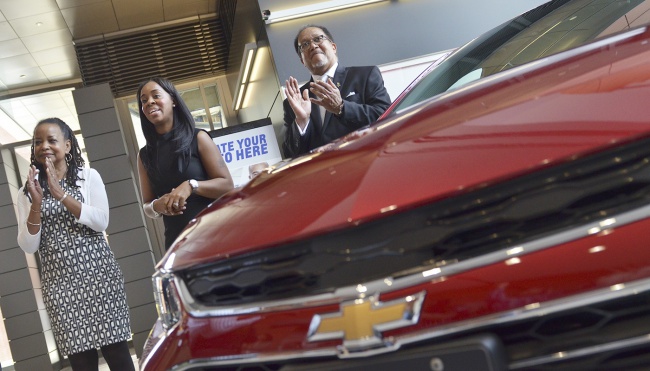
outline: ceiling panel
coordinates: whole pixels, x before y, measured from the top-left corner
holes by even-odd
[[[79,129],[78,121],[75,116],[75,110],[71,95],[71,89],[64,89],[64,91],[44,93],[18,99],[19,98],[5,100],[0,103],[0,109],[24,128],[24,131],[31,133],[34,127],[39,120],[50,117],[59,117],[71,126],[75,130]]]
[[[80,74],[77,65],[76,60],[68,60],[41,66],[41,69],[45,76],[52,82],[67,80],[80,77]]]
[[[71,112],[70,111],[66,106],[62,108],[42,111],[39,113],[41,114],[37,113],[35,114],[36,120],[36,122],[45,118],[53,117],[57,117],[63,119],[64,121],[68,121],[69,120],[63,118],[72,116]]]
[[[164,22],[162,0],[141,0],[137,1],[127,0],[112,0],[120,29],[127,29],[145,26],[154,24]]]
[[[7,20],[10,20],[27,17],[35,15],[59,10],[56,1],[52,0],[2,0],[0,3],[0,11]]]
[[[63,100],[59,98],[54,100],[50,99],[43,99],[39,98],[35,103],[25,106],[35,117],[43,117],[48,116],[56,117],[55,112],[61,112],[63,109],[63,114],[68,115],[70,114],[70,112],[67,107],[67,106]]]
[[[11,71],[0,71],[0,79],[8,85],[12,86],[12,88],[21,88],[30,86],[47,84],[49,82],[39,67],[27,67],[29,68],[18,69]]]
[[[102,2],[106,2],[106,0],[56,0],[57,3],[59,7],[59,9],[63,9],[75,7],[85,5]]]
[[[205,0],[188,1],[178,0],[163,0],[163,10],[166,21],[185,18],[209,13],[209,1]]]
[[[74,48],[71,44],[59,47],[51,48],[45,50],[32,53],[35,61],[40,65],[46,65],[59,62],[71,60],[76,60],[76,56]]]
[[[63,29],[33,36],[22,38],[22,40],[26,47],[32,54],[47,49],[65,46],[72,46],[72,37],[68,29]]]
[[[70,93],[60,93],[60,94],[66,103],[69,107],[75,107],[74,103],[74,99]]]
[[[8,21],[16,33],[19,37],[26,37],[63,29],[67,29],[67,24],[59,11],[49,12],[22,18]]]
[[[70,29],[74,39],[78,39],[119,31],[118,23],[113,8],[111,1],[104,1],[96,3],[60,10],[63,16]]]
[[[28,108],[26,109],[32,108],[35,106],[45,106],[53,108],[56,108],[64,106],[65,102],[59,92],[51,92],[47,93],[42,93],[29,96],[24,98],[20,100],[24,107]]]
[[[24,86],[27,81],[34,81],[41,85],[43,76],[60,81],[65,75],[75,80],[80,77],[78,66],[68,66],[77,59],[73,51],[73,41],[83,42],[94,37],[140,28],[191,17],[213,14],[217,11],[220,0],[36,0],[0,0],[0,66],[3,70],[0,80],[0,97],[8,90]],[[36,74],[30,68],[42,66],[42,73]],[[17,79],[15,70],[27,76]]]
[[[0,109],[8,115],[12,117],[19,117],[31,114],[30,113],[21,100],[15,99],[10,99],[6,100],[0,101]]]
[[[136,28],[156,25],[164,22],[216,13],[221,0],[0,0],[0,108],[30,135],[36,122],[44,116],[58,115],[75,129],[79,129],[70,88],[55,92],[28,96],[30,90],[40,90],[49,85],[54,89],[83,83],[73,42],[85,42],[94,37],[111,34]],[[47,94],[55,94],[56,99],[66,102],[55,107],[44,101],[51,99]],[[16,131],[14,126],[2,126],[2,130],[9,133]],[[29,109],[20,102],[28,101]],[[0,144],[6,143],[3,136]],[[9,100],[8,96],[19,96]]]
[[[38,67],[38,66],[31,54],[24,54],[16,56],[5,58],[0,58],[0,76],[4,76],[5,73],[12,74],[25,68]],[[7,83],[5,80],[5,84]]]
[[[1,41],[0,44],[0,58],[6,58],[16,56],[23,54],[27,54],[28,52],[24,45],[20,39],[11,39],[13,40]]]
[[[22,140],[29,139],[28,135],[32,133],[36,124],[36,118],[19,99],[9,99],[11,100],[4,101],[0,104],[0,108],[4,114],[8,117],[22,129],[19,133],[15,133],[13,130],[8,133],[15,135],[16,139]]]
[[[4,21],[5,22],[0,22],[0,41],[10,40],[11,39],[18,38],[18,37],[11,26],[8,22]]]
[[[72,130],[78,130],[79,128],[77,119],[72,117],[76,116],[75,108],[71,94],[71,89],[66,89],[62,91],[45,93],[39,94],[24,98],[20,100],[24,108],[23,113],[25,117],[31,117],[32,122],[31,127],[31,131],[39,120],[50,117],[59,117],[71,126]]]
[[[0,108],[0,137],[1,143],[7,143],[11,142],[27,140],[31,138],[30,132],[26,131],[26,129],[20,125],[13,119],[8,115]]]

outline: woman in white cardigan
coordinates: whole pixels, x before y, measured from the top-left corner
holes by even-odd
[[[111,370],[134,370],[127,342],[131,335],[128,307],[124,290],[123,275],[110,249],[104,233],[108,225],[109,215],[108,202],[104,184],[98,172],[90,168],[84,168],[84,160],[74,134],[67,124],[58,118],[49,118],[39,122],[35,128],[31,151],[31,164],[26,182],[18,193],[18,244],[27,253],[39,252],[41,267],[41,279],[44,302],[60,352],[69,359],[73,370],[98,370],[98,347]]]

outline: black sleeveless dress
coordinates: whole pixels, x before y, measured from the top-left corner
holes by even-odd
[[[200,159],[197,136],[200,129],[195,129],[191,147],[190,155],[186,158],[176,155],[172,149],[171,132],[158,136],[156,146],[149,151],[144,147],[140,149],[140,155],[142,159],[149,153],[152,157],[155,168],[153,176],[149,174],[152,187],[157,199],[191,178],[200,181],[209,179],[207,173]],[[165,228],[165,248],[168,249],[180,233],[197,214],[211,203],[213,199],[203,197],[192,193],[186,201],[186,209],[181,216],[162,216]]]

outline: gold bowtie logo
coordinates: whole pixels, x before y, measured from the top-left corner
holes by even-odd
[[[387,302],[380,302],[377,296],[345,302],[341,304],[339,312],[316,315],[312,318],[307,340],[312,341],[343,339],[343,344],[347,349],[361,350],[382,345],[382,332],[412,325],[418,322],[422,304],[425,296],[425,291],[418,294]]]

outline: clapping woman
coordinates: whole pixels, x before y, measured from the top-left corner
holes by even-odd
[[[78,143],[70,127],[57,117],[41,120],[35,127],[31,151],[31,164],[25,185],[20,189],[17,202],[18,214],[18,244],[27,253],[38,253],[40,257],[42,293],[45,305],[60,353],[68,357],[73,370],[98,370],[98,347],[111,370],[135,370],[127,342],[131,335],[129,313],[125,295],[123,275],[107,242],[104,232],[108,225],[109,213],[107,196],[102,179],[96,170],[84,167],[84,163]]]

